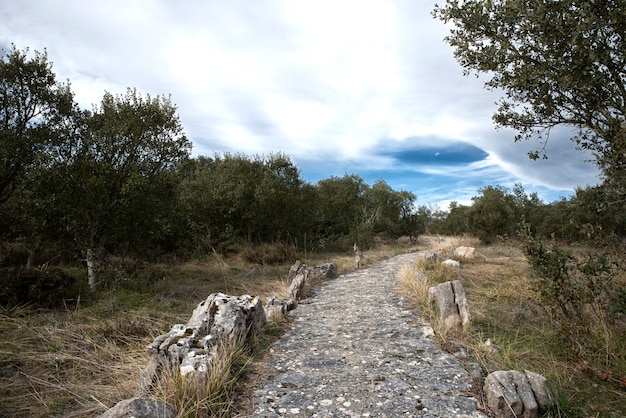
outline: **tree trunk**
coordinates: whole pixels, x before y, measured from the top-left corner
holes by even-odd
[[[28,269],[32,269],[34,268],[36,256],[38,255],[41,248],[41,244],[39,242],[31,248],[29,252],[29,255],[27,261],[27,267]]]
[[[95,258],[94,249],[88,248],[86,252],[86,258],[88,277],[88,283],[91,293],[95,293],[97,289],[97,283],[96,262]]]

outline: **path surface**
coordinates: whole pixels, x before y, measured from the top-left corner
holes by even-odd
[[[415,311],[406,310],[402,305],[402,298],[393,291],[402,266],[414,264],[420,253],[411,253],[398,256],[361,270],[338,277],[316,291],[314,296],[300,303],[292,313],[294,326],[272,346],[273,352],[268,361],[268,374],[254,392],[253,398],[255,411],[248,417],[397,417],[401,416],[424,417],[485,417],[477,409],[477,402],[468,395],[470,380],[467,373],[455,358],[441,351],[425,334],[425,327],[421,325]]]

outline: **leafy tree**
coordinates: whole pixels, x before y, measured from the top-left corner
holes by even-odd
[[[340,237],[351,237],[356,241],[366,243],[371,237],[371,230],[365,226],[375,214],[364,211],[365,205],[364,195],[369,187],[360,176],[352,174],[346,174],[342,177],[334,176],[318,181],[317,186],[319,197],[319,211],[316,235],[324,239],[335,240]]]
[[[472,198],[473,204],[468,211],[468,219],[471,232],[475,235],[483,242],[487,244],[491,243],[499,236],[511,236],[517,229],[517,225],[521,220],[515,218],[515,207],[512,197],[504,187],[498,187],[488,186],[480,190],[483,195]]]
[[[199,157],[195,160],[193,172],[182,184],[182,198],[193,230],[202,247],[219,248],[236,239],[241,239],[250,242],[285,242],[308,231],[310,227],[310,211],[306,207],[314,202],[307,203],[304,198],[302,181],[298,169],[287,156],[280,154],[250,157],[245,155],[224,153],[211,158]]]
[[[24,189],[27,173],[43,161],[47,147],[54,143],[59,131],[63,127],[66,118],[74,109],[73,95],[70,89],[69,83],[58,83],[46,53],[35,52],[31,57],[28,50],[19,51],[14,44],[11,51],[2,51],[0,59],[0,230],[6,233],[15,222],[5,204],[12,196]],[[2,258],[2,253],[0,247],[0,263]]]
[[[5,202],[19,186],[29,168],[38,161],[47,146],[53,138],[55,128],[62,124],[62,119],[73,110],[73,96],[68,84],[58,83],[46,53],[35,52],[32,58],[28,58],[28,50],[20,51],[13,45],[13,50],[9,52],[3,50],[0,59],[0,139],[0,204]]]
[[[411,235],[410,223],[415,197],[413,193],[405,191],[395,191],[383,180],[377,180],[374,184],[365,191],[364,196],[366,203],[364,219],[371,224],[374,233],[386,235],[392,237],[397,237],[403,234]]]
[[[96,288],[96,252],[114,243],[131,242],[138,237],[153,234],[159,225],[158,220],[163,208],[172,197],[174,185],[171,180],[171,174],[180,162],[188,158],[191,146],[184,133],[174,106],[168,98],[147,96],[143,97],[135,90],[130,89],[123,95],[105,94],[100,105],[89,111],[83,113],[79,126],[80,136],[78,140],[59,148],[58,154],[62,156],[53,172],[65,180],[66,192],[59,199],[65,206],[66,214],[64,220],[87,259],[90,287],[93,292]]]
[[[601,0],[533,1],[523,0],[446,0],[445,6],[435,6],[434,16],[445,22],[452,22],[454,26],[446,40],[454,49],[455,56],[467,73],[473,72],[486,74],[489,78],[485,87],[504,91],[504,95],[494,116],[497,125],[518,130],[517,140],[538,137],[543,139],[543,148],[530,154],[531,158],[545,157],[545,144],[552,128],[558,125],[566,125],[578,128],[578,134],[575,139],[580,148],[590,150],[594,155],[607,180],[607,184],[618,197],[612,200],[624,204],[626,193],[626,25],[626,2]]]
[[[401,223],[400,236],[405,235],[409,237],[412,243],[414,243],[419,235],[427,232],[434,220],[434,215],[432,209],[424,205],[421,205],[409,213],[404,213],[401,217]]]
[[[468,212],[470,208],[469,206],[459,204],[457,201],[450,202],[447,214],[443,213],[435,214],[439,218],[435,224],[434,231],[445,234],[456,235],[460,235],[464,233],[470,232],[469,229]]]

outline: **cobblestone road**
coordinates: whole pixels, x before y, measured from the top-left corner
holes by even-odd
[[[315,295],[304,301],[291,313],[294,326],[273,345],[273,353],[268,360],[268,374],[253,392],[254,410],[248,417],[458,417],[485,417],[477,408],[477,402],[468,393],[470,381],[468,374],[454,357],[441,351],[427,336],[416,312],[404,308],[400,297],[394,290],[401,267],[415,263],[420,253],[408,253],[336,278],[317,290]]]

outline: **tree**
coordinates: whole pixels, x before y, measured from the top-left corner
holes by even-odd
[[[27,171],[37,160],[53,138],[55,128],[62,124],[63,117],[71,112],[73,107],[73,96],[69,84],[61,84],[57,82],[46,53],[35,52],[32,58],[28,58],[28,49],[19,52],[14,45],[11,52],[3,51],[0,61],[0,204],[4,203],[16,190]]]
[[[173,196],[174,185],[171,181],[171,173],[183,161],[189,157],[191,146],[184,133],[175,107],[168,98],[147,96],[143,97],[135,90],[129,88],[125,95],[105,94],[100,105],[84,113],[79,120],[80,135],[77,142],[66,144],[56,152],[62,156],[52,171],[65,180],[66,192],[59,200],[65,205],[65,223],[86,256],[90,289],[96,291],[96,253],[109,244],[129,242],[141,235],[151,235],[158,226],[157,219],[162,209]]]
[[[383,180],[378,179],[372,186],[367,188],[364,194],[365,205],[364,210],[364,219],[366,224],[370,225],[374,233],[386,235],[390,237],[397,237],[403,234],[412,235],[412,231],[409,228],[411,220],[411,213],[413,209],[413,203],[416,197],[413,193],[405,191],[395,191]]]
[[[342,177],[334,176],[318,181],[317,186],[319,197],[319,211],[316,235],[322,238],[327,238],[332,240],[353,235],[354,241],[365,242],[369,240],[372,231],[367,228],[368,217],[365,208],[365,193],[369,187],[360,176],[346,174]]]
[[[580,148],[591,151],[613,191],[619,194],[618,202],[626,196],[626,85],[626,2],[622,0],[565,0],[561,1],[521,0],[446,0],[445,6],[435,6],[433,15],[446,23],[451,22],[455,25],[446,40],[454,49],[455,57],[468,73],[482,73],[490,77],[486,83],[486,88],[503,90],[504,95],[493,118],[498,126],[515,128],[519,132],[515,140],[537,138],[543,139],[543,148],[528,154],[532,158],[545,157],[545,144],[552,128],[562,124],[578,128],[578,135],[574,138]]]
[[[482,196],[472,197],[473,203],[467,213],[471,232],[480,239],[483,243],[488,244],[493,243],[498,236],[511,236],[517,229],[517,223],[521,220],[515,218],[515,206],[512,197],[505,188],[498,186],[488,186],[480,190]]]
[[[211,157],[199,157],[193,160],[191,173],[181,185],[181,195],[186,214],[194,236],[197,241],[196,248],[211,248],[222,247],[237,238],[251,242],[286,242],[310,230],[311,216],[302,192],[304,183],[300,178],[299,170],[286,155],[280,153],[252,157],[240,154],[224,154]]]
[[[35,52],[31,57],[28,50],[19,51],[14,44],[11,51],[2,51],[0,58],[0,220],[0,230],[7,231],[9,226],[5,221],[9,220],[9,214],[4,212],[6,202],[14,195],[24,189],[26,175],[34,166],[43,162],[47,148],[55,142],[59,132],[64,126],[66,117],[72,113],[75,107],[69,83],[58,83],[46,53]],[[0,247],[0,263],[2,256],[2,252]]]
[[[440,233],[454,235],[460,235],[469,232],[469,228],[468,213],[471,207],[460,204],[456,201],[451,201],[449,205],[447,214],[442,211],[434,215],[439,218],[435,224],[435,232]]]

